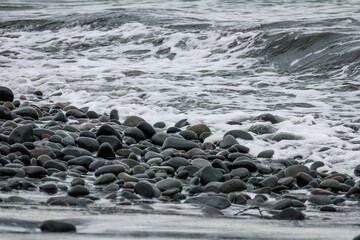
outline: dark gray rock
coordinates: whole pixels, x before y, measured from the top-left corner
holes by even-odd
[[[305,215],[300,211],[290,207],[291,208],[287,208],[281,211],[279,214],[275,215],[275,218],[279,220],[303,220],[305,219]]]
[[[23,125],[25,126],[20,126],[14,129],[11,133],[8,139],[8,142],[11,144],[18,143],[31,142],[34,140],[33,137],[33,126],[31,125]]]
[[[285,176],[288,177],[296,177],[299,172],[303,172],[307,174],[310,174],[310,169],[307,167],[303,165],[295,165],[288,167],[285,171]]]
[[[304,172],[299,172],[296,176],[296,182],[298,186],[302,187],[307,185],[313,180],[312,176]]]
[[[272,157],[274,154],[274,150],[265,150],[261,152],[260,152],[257,157],[260,158],[272,158]]]
[[[356,176],[360,176],[360,165],[357,165],[354,170],[355,177]]]
[[[248,169],[246,168],[235,168],[237,169],[233,169],[230,173],[230,176],[235,177],[239,177],[241,179],[246,178],[250,176],[250,173]]]
[[[259,120],[271,122],[273,124],[275,124],[280,122],[283,120],[278,116],[272,114],[266,113],[264,114],[262,114],[256,117],[255,120]]]
[[[97,157],[103,158],[106,159],[115,159],[116,157],[116,155],[113,149],[109,143],[105,142],[101,144],[98,150]]]
[[[7,107],[0,105],[0,119],[11,120],[12,120],[12,116],[11,112]]]
[[[0,101],[2,101],[7,102],[5,101],[13,102],[14,98],[14,95],[11,89],[8,88],[3,86],[0,86]]]
[[[247,132],[242,130],[231,130],[227,132],[226,132],[224,136],[231,135],[236,138],[240,138],[246,140],[253,140],[253,136]]]
[[[182,157],[174,157],[172,158],[167,161],[163,162],[162,166],[163,165],[166,166],[170,166],[175,169],[178,169],[179,167],[186,166],[190,166],[191,164],[188,160]]]
[[[102,175],[95,179],[94,184],[95,185],[102,185],[111,183],[117,180],[117,177],[112,173],[106,173]]]
[[[211,131],[209,127],[204,124],[199,124],[191,126],[187,129],[190,130],[196,133],[199,138],[203,133],[210,132],[211,134]]]
[[[236,179],[231,179],[221,184],[219,188],[221,192],[225,193],[229,193],[233,192],[246,190],[247,188],[246,184],[242,180]]]
[[[41,184],[39,187],[41,191],[43,191],[47,193],[52,194],[56,193],[58,190],[58,188],[56,184],[52,182],[48,182],[48,183]]]
[[[64,123],[68,121],[68,119],[62,111],[58,111],[60,112],[57,112],[53,118],[53,121],[64,122]]]
[[[237,144],[238,144],[238,142],[234,136],[232,135],[225,135],[219,145],[219,147],[225,149],[229,148],[234,145]]]
[[[0,176],[5,176],[9,177],[17,175],[17,171],[15,169],[7,167],[0,167]]]
[[[148,198],[158,197],[160,192],[158,188],[152,184],[146,181],[142,181],[137,183],[136,184],[134,188],[135,193],[140,195],[141,196]]]
[[[64,221],[56,220],[49,220],[42,222],[39,227],[40,228],[42,232],[76,232],[76,226],[70,223]]]
[[[272,140],[279,142],[283,140],[297,140],[301,139],[301,137],[291,133],[281,132],[280,133],[276,133],[272,138]]]
[[[77,157],[68,161],[68,164],[71,165],[77,165],[82,166],[88,169],[90,164],[95,160],[93,157],[89,156],[79,156],[81,157]]]
[[[67,171],[67,166],[64,162],[57,160],[49,160],[45,162],[42,166],[46,169],[52,168],[57,169],[61,171]]]
[[[124,126],[132,127],[136,127],[140,122],[147,122],[144,119],[138,116],[128,116],[123,123]]]
[[[320,188],[328,189],[328,188],[332,190],[333,191],[339,191],[341,189],[341,185],[340,184],[337,180],[331,179],[327,179],[323,180],[320,184]]]
[[[197,140],[198,138],[197,134],[194,132],[190,130],[183,130],[185,131],[180,131],[179,134],[181,136],[185,139],[188,140]]]
[[[196,176],[198,176],[204,185],[205,185],[211,182],[216,182],[221,180],[223,176],[223,174],[219,171],[211,166],[206,166],[198,171],[195,175]]]
[[[68,190],[68,195],[74,197],[85,196],[89,194],[90,193],[88,189],[84,186],[80,185],[76,185],[72,187],[71,187],[69,191]]]
[[[160,180],[160,181],[156,183],[156,185],[159,189],[161,191],[166,191],[168,190],[177,188],[178,189],[181,191],[182,189],[182,184],[180,180],[171,178],[167,178],[167,179]]]
[[[167,138],[171,136],[170,135],[163,132],[159,132],[159,133],[154,134],[151,138],[152,143],[159,146],[162,146]]]
[[[192,149],[195,148],[199,148],[199,146],[195,143],[187,140],[174,137],[169,137],[167,138],[166,138],[162,146],[163,149],[172,148],[179,150],[183,150],[187,151]]]
[[[282,210],[288,208],[292,206],[292,200],[290,199],[283,199],[279,200],[275,202],[274,203],[272,207],[273,209],[278,210]]]
[[[82,111],[78,109],[69,109],[68,111],[67,109],[65,116],[68,117],[73,116],[71,117],[80,118],[88,118],[86,114]]]
[[[58,205],[53,203],[55,202],[60,203],[60,202],[65,203],[66,203],[66,205],[72,206],[76,206],[78,203],[77,198],[76,198],[69,196],[56,196],[58,197],[53,197],[48,199],[47,202],[50,205]]]
[[[249,131],[259,135],[275,133],[276,131],[272,126],[263,124],[256,124],[252,125],[249,129]]]
[[[272,188],[276,186],[277,186],[278,178],[275,176],[272,176],[268,177],[263,180],[259,183],[259,186],[264,187],[268,187]]]
[[[97,141],[101,144],[105,142],[109,143],[113,149],[115,151],[116,151],[122,148],[122,143],[117,137],[113,136],[110,136],[102,135],[98,137],[97,136]]]
[[[47,170],[45,168],[38,166],[27,166],[23,168],[26,173],[28,177],[33,178],[41,178],[47,175]]]
[[[113,174],[117,175],[122,172],[125,172],[125,167],[122,165],[119,164],[115,165],[109,165],[103,166],[99,168],[95,171],[95,176],[99,176],[103,174],[109,173],[113,173]]]
[[[310,170],[317,170],[317,168],[325,166],[325,164],[323,162],[319,161],[314,161],[316,162],[312,163],[311,167],[310,165]],[[360,166],[359,169],[360,171]]]
[[[110,112],[110,119],[115,120],[119,120],[119,117],[118,110],[114,109],[113,108]]]
[[[321,195],[311,195],[308,199],[308,201],[316,205],[328,205],[332,204],[332,202],[329,196]]]
[[[30,117],[36,120],[39,119],[39,116],[37,111],[33,108],[29,106],[23,106],[25,107],[21,107],[14,110],[12,112],[22,117]]]
[[[98,137],[102,135],[110,136],[114,136],[118,138],[121,142],[122,140],[120,133],[111,126],[107,124],[105,124],[101,126],[97,131],[96,136]]]
[[[147,139],[151,139],[152,136],[156,134],[156,132],[154,128],[148,123],[144,121],[143,121],[138,124],[137,125],[136,127],[142,131],[145,135]]]
[[[78,147],[83,148],[91,152],[94,152],[98,150],[100,145],[98,141],[92,138],[88,137],[80,137],[76,139],[76,140]]]
[[[216,208],[217,209],[225,209],[231,206],[231,202],[226,198],[221,196],[200,196],[196,197],[189,198],[183,203],[191,204],[204,205]]]
[[[146,139],[146,137],[144,133],[138,128],[134,127],[128,127],[126,130],[125,128],[124,135],[132,138],[137,142],[141,141]]]
[[[230,165],[232,169],[241,168],[245,168],[249,170],[251,172],[255,172],[257,171],[257,167],[255,163],[253,161],[249,160],[244,160],[238,159],[236,160]]]
[[[190,125],[188,121],[186,120],[188,119],[183,119],[179,120],[178,122],[176,122],[174,126],[178,128],[180,128]]]

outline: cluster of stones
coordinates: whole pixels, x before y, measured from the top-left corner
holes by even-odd
[[[1,200],[5,202],[21,202],[28,203],[32,200],[10,195],[13,190],[41,191],[48,195],[47,205],[78,206],[85,206],[104,197],[120,205],[127,205],[146,199],[155,199],[166,202],[180,202],[205,206],[207,213],[222,214],[220,210],[236,205],[255,206],[269,210],[278,219],[302,220],[306,217],[301,211],[310,206],[314,206],[322,211],[334,211],[347,200],[358,201],[360,194],[360,187],[349,175],[338,173],[320,173],[316,170],[324,164],[318,161],[312,163],[310,167],[305,166],[303,159],[270,160],[275,151],[266,149],[257,156],[249,155],[249,147],[239,144],[238,139],[251,142],[254,136],[269,135],[272,141],[295,140],[298,136],[285,133],[276,133],[276,124],[282,120],[278,117],[270,114],[264,114],[254,119],[255,123],[248,131],[238,130],[228,131],[220,142],[206,142],[205,139],[211,135],[211,130],[204,124],[191,125],[185,120],[178,121],[175,126],[167,127],[165,123],[159,122],[151,125],[139,116],[128,116],[123,123],[119,122],[118,112],[113,109],[109,115],[102,115],[84,108],[79,108],[63,103],[49,103],[39,106],[25,100],[15,100],[12,91],[5,87],[0,87],[0,166],[0,187],[2,192],[9,192],[9,197]],[[45,231],[53,228],[54,222],[49,221],[42,225]],[[295,194],[292,190],[305,189],[309,194]],[[69,231],[74,231],[73,227],[59,224]],[[355,168],[355,174],[360,175],[360,168]],[[235,126],[239,122],[228,122]],[[41,97],[41,92],[35,93]]]

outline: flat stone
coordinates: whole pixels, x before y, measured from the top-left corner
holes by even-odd
[[[161,191],[166,191],[168,190],[177,188],[178,189],[181,191],[182,189],[182,184],[180,180],[172,178],[169,178],[161,180],[160,181],[156,183],[156,185],[159,189]]]
[[[301,137],[291,133],[281,132],[280,133],[276,133],[272,138],[272,140],[279,142],[285,140],[297,140],[301,139]]]
[[[78,147],[83,148],[91,152],[94,152],[98,150],[100,145],[98,141],[92,138],[88,137],[80,137],[76,139],[76,140]]]
[[[7,107],[0,105],[0,119],[11,120],[12,120],[12,115],[10,109],[7,108]]]
[[[191,164],[188,160],[182,157],[174,157],[172,158],[167,161],[163,162],[164,163],[162,165],[166,166],[170,166],[174,169],[178,169],[179,167],[186,166],[190,166]]]
[[[233,169],[230,173],[230,174],[232,177],[236,177],[236,176],[240,178],[241,179],[246,178],[250,176],[250,173],[248,169],[246,168],[235,168],[237,169]]]
[[[29,106],[24,106],[26,107],[21,107],[14,110],[12,112],[22,117],[30,117],[36,120],[39,119],[39,116],[37,111],[33,108]]]
[[[46,169],[52,168],[57,169],[61,171],[67,171],[67,165],[61,161],[57,160],[47,160],[49,161],[44,162],[42,166]],[[43,156],[45,155],[40,155]]]
[[[41,191],[42,191],[52,194],[56,193],[58,190],[58,188],[56,184],[52,182],[48,182],[48,183],[41,184],[39,187]]]
[[[261,120],[267,122],[267,121],[273,123],[271,124],[276,124],[281,122],[283,120],[280,117],[269,113],[266,113],[262,114],[256,117],[254,120]]]
[[[65,116],[68,117],[73,116],[71,117],[80,118],[88,118],[88,117],[85,113],[78,109],[70,109],[67,111],[66,112]]]
[[[246,184],[242,180],[236,179],[231,179],[221,184],[219,188],[221,192],[225,193],[229,193],[234,192],[246,190],[247,188]]]
[[[58,220],[48,220],[43,222],[42,222],[39,227],[40,228],[42,232],[76,232],[76,226],[70,223]]]
[[[303,172],[309,174],[310,174],[310,169],[307,167],[303,165],[295,165],[288,167],[285,171],[285,176],[288,177],[296,177],[299,172]]]
[[[92,184],[97,185],[102,185],[111,183],[117,180],[117,177],[112,173],[106,173],[102,175],[95,179],[94,183]]]
[[[219,171],[211,166],[206,166],[198,171],[198,172],[194,175],[199,177],[204,185],[205,185],[211,182],[216,182],[221,180],[223,176],[223,174]]]
[[[27,166],[23,168],[25,171],[27,175],[28,176],[32,178],[41,178],[47,175],[47,170],[45,168],[38,166]]]
[[[273,204],[272,208],[276,210],[282,210],[288,208],[292,206],[292,200],[290,199],[282,199],[277,201]]]
[[[69,191],[68,190],[68,195],[74,197],[85,196],[89,194],[89,190],[84,186],[80,185],[76,185],[72,187],[71,187]]]
[[[29,125],[20,126],[14,129],[11,133],[8,139],[8,142],[11,144],[18,143],[31,142],[34,140],[33,137],[33,126],[29,124]]]
[[[249,170],[251,172],[256,172],[257,170],[256,164],[253,161],[249,160],[236,160],[230,165],[232,169],[241,168],[245,168]]]
[[[88,169],[90,164],[94,161],[96,160],[93,157],[89,156],[81,156],[76,158],[75,158],[68,161],[68,164],[71,165],[77,165],[82,166]]]
[[[269,177],[268,177],[261,181],[259,184],[261,187],[269,187],[273,188],[273,187],[277,186],[278,178],[275,176],[271,176]]]
[[[196,197],[189,198],[183,203],[192,204],[204,205],[208,206],[213,207],[217,209],[225,209],[231,206],[231,202],[226,198],[221,196],[200,196]]]
[[[220,143],[219,147],[225,149],[229,148],[234,145],[237,144],[238,144],[238,142],[235,137],[229,134],[230,135],[225,135]]]
[[[272,158],[272,157],[274,154],[274,150],[265,150],[261,152],[260,152],[257,157],[260,158]]]
[[[252,125],[249,129],[249,131],[259,135],[275,133],[276,131],[272,126],[263,124],[256,124]]]
[[[226,132],[224,136],[231,135],[236,138],[240,138],[246,140],[253,140],[253,136],[247,132],[242,130],[231,130],[227,132]]]
[[[113,174],[117,175],[122,172],[125,172],[125,167],[123,165],[117,164],[115,165],[109,165],[103,166],[99,168],[95,171],[95,176],[99,176],[103,174],[109,173],[113,173]]]
[[[311,195],[308,199],[308,201],[316,205],[328,205],[332,204],[332,202],[329,196],[321,195]]]
[[[339,191],[341,188],[341,186],[339,182],[333,179],[325,179],[327,180],[323,180],[320,184],[320,188],[326,189],[329,188],[334,191]]]
[[[300,211],[296,209],[289,207],[290,208],[286,208],[279,213],[280,214],[275,215],[275,218],[279,220],[303,220],[305,219],[305,215]]]
[[[174,137],[170,137],[166,138],[162,146],[163,149],[172,148],[179,150],[183,150],[187,151],[192,149],[195,148],[199,148],[199,146],[195,143],[188,140],[183,139]]]

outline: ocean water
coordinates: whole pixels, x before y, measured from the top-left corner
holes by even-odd
[[[78,107],[88,106],[92,110],[107,114],[112,109],[118,109],[122,120],[128,115],[139,115],[151,123],[163,121],[169,126],[186,117],[191,124],[202,123],[209,125],[214,134],[207,141],[220,140],[226,130],[235,129],[247,130],[257,121],[253,119],[261,113],[270,113],[281,116],[285,120],[274,126],[278,132],[289,132],[300,136],[300,140],[273,142],[270,135],[255,136],[255,141],[238,141],[250,148],[250,153],[255,155],[265,149],[275,149],[274,159],[292,158],[300,155],[307,164],[317,160],[325,162],[322,171],[337,171],[353,175],[353,168],[360,163],[360,82],[360,1],[354,0],[221,0],[147,0],[129,1],[65,0],[61,1],[47,0],[2,0],[0,4],[0,85],[10,86],[17,96],[25,95],[31,98],[32,91],[39,90],[44,91],[44,102],[69,102]],[[242,125],[237,126],[225,124],[230,120],[241,121]],[[331,149],[319,152],[325,146]]]

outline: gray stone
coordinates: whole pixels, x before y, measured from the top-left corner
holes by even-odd
[[[100,145],[98,141],[92,138],[88,137],[80,137],[76,139],[78,147],[83,148],[91,152],[94,152],[98,150]]]
[[[74,197],[84,196],[89,194],[89,190],[84,186],[80,185],[76,185],[72,187],[71,187],[69,191],[68,190],[68,195]]]
[[[71,117],[80,118],[88,118],[86,114],[85,113],[78,109],[70,109],[67,111],[66,112],[65,116],[68,117],[73,116]]]
[[[13,102],[14,98],[14,94],[13,94],[12,90],[4,86],[0,86],[0,101],[2,101],[7,102],[5,101]]]
[[[34,140],[33,137],[33,126],[31,125],[23,125],[25,126],[20,126],[14,129],[11,133],[8,139],[8,142],[11,144],[18,143],[31,142]]]
[[[163,149],[172,148],[179,150],[183,150],[187,151],[192,149],[195,148],[199,148],[199,146],[195,143],[188,140],[182,139],[175,137],[170,137],[166,138],[162,146]]]
[[[273,204],[272,208],[276,210],[282,210],[292,206],[292,200],[290,199],[282,199],[277,201]]]
[[[116,157],[116,155],[113,149],[109,143],[105,142],[101,144],[98,150],[97,157],[103,158],[106,159],[115,159]]]
[[[116,151],[122,148],[122,142],[115,136],[110,136],[102,135],[97,137],[97,141],[101,144],[105,142],[109,143],[113,149],[115,151]]]
[[[283,120],[278,116],[272,114],[266,113],[264,114],[262,114],[256,117],[255,120],[259,120],[271,122],[273,124],[275,124],[280,122]]]
[[[117,180],[116,176],[112,173],[108,173],[104,174],[95,179],[94,184],[95,185],[102,185],[111,183]]]
[[[223,209],[227,208],[231,206],[231,202],[226,198],[221,196],[200,196],[196,197],[189,198],[183,203],[192,204],[204,205],[208,206],[213,207],[217,209]]]
[[[134,188],[135,193],[147,198],[159,197],[159,189],[157,189],[157,187],[150,183],[146,181],[142,181],[137,183],[136,184]]]
[[[227,132],[226,132],[224,136],[231,135],[236,138],[240,138],[246,140],[253,140],[253,136],[247,132],[242,130],[231,130]]]
[[[337,180],[331,179],[327,179],[323,180],[320,184],[320,187],[325,189],[329,188],[334,191],[339,191],[341,189],[341,185],[340,184]]]
[[[302,138],[300,136],[296,136],[295,134],[283,132],[279,132],[281,133],[276,133],[272,138],[272,140],[279,142],[283,140],[297,140]]]
[[[103,166],[99,168],[95,171],[95,176],[99,176],[103,174],[109,173],[113,173],[113,174],[117,175],[122,172],[125,172],[125,167],[122,165],[119,164],[115,165],[109,165]]]
[[[246,184],[241,180],[237,179],[231,179],[221,184],[219,188],[221,192],[225,193],[229,193],[233,192],[246,190],[247,188]]]
[[[285,176],[288,177],[296,177],[299,172],[303,172],[309,174],[310,174],[310,169],[307,167],[303,165],[295,165],[288,167],[285,171]]]
[[[163,132],[159,132],[159,133],[154,134],[151,138],[152,143],[156,145],[161,146],[163,145],[165,141],[170,135]]]
[[[124,126],[132,127],[136,127],[140,122],[144,122],[146,121],[142,118],[138,116],[128,116],[123,123]]]
[[[107,124],[105,124],[101,126],[97,131],[96,136],[98,137],[102,135],[110,136],[114,136],[118,138],[121,142],[122,140],[120,133],[111,126]]]
[[[229,148],[234,145],[237,144],[238,144],[238,142],[234,136],[230,135],[225,135],[220,143],[219,147],[225,149]]]
[[[261,152],[260,152],[257,157],[260,158],[272,158],[272,157],[274,154],[274,150],[265,150]]]
[[[42,191],[52,194],[56,193],[58,190],[58,188],[56,184],[52,182],[48,182],[48,183],[41,184],[39,187],[41,191]]]
[[[203,124],[199,124],[191,126],[187,129],[190,130],[196,133],[199,138],[203,133],[208,132],[212,133],[211,132],[211,131],[208,126],[207,126]]]
[[[322,162],[320,161],[316,161],[313,163],[312,164],[310,167],[310,170],[316,170],[321,167],[325,166],[326,165]]]
[[[40,226],[38,227],[40,228],[42,232],[76,232],[76,226],[70,223],[58,220],[49,220],[42,222]]]
[[[182,188],[182,183],[178,179],[168,178],[166,179],[161,180],[155,184],[159,188],[159,190],[164,191],[176,188],[180,190],[181,192]]]
[[[261,181],[259,184],[261,187],[268,187],[272,188],[276,186],[277,186],[278,178],[275,176],[271,176],[269,177],[268,177]]]
[[[275,216],[276,219],[281,220],[303,220],[305,219],[305,215],[300,211],[290,207],[283,210],[281,212]]]
[[[126,130],[125,128],[124,135],[132,138],[137,142],[141,141],[146,139],[146,137],[144,133],[138,128],[134,127],[128,127]]]
[[[93,157],[89,156],[81,156],[76,158],[75,158],[68,161],[68,164],[71,165],[77,165],[82,166],[86,168],[89,168],[89,166],[95,159]]]
[[[208,160],[200,158],[196,158],[198,159],[195,159],[191,161],[191,165],[199,168],[199,169],[206,166],[212,166],[212,165]]]
[[[12,120],[12,117],[11,112],[7,107],[0,105],[0,119],[11,120]]]
[[[14,110],[12,112],[22,117],[30,117],[36,120],[39,119],[39,116],[37,111],[33,108],[29,106],[23,106],[25,107],[21,107]]]
[[[41,178],[47,175],[47,170],[45,168],[38,166],[27,166],[23,168],[25,171],[28,177],[33,178]]]
[[[304,172],[299,172],[296,176],[296,182],[298,186],[302,187],[307,185],[313,180],[312,176]]]
[[[221,180],[223,176],[223,174],[219,171],[211,166],[206,166],[198,171],[195,175],[196,176],[197,176],[201,179],[202,183],[206,185],[207,184],[211,182],[216,182]]]
[[[191,164],[188,160],[182,157],[174,157],[172,158],[167,161],[163,162],[163,164],[161,165],[170,166],[175,169],[178,169],[179,167],[186,166],[190,166]]]
[[[145,135],[147,139],[151,139],[152,136],[156,134],[156,132],[154,128],[148,123],[144,121],[140,122],[136,127],[142,131]]]
[[[68,121],[67,117],[65,115],[62,111],[58,111],[60,112],[57,112],[53,118],[53,121],[64,122],[64,123]]]
[[[272,126],[263,124],[256,124],[252,125],[249,129],[249,131],[259,135],[275,133],[276,131]]]
[[[308,199],[308,201],[316,205],[328,205],[332,204],[332,202],[329,196],[321,195],[311,195]]]
[[[232,177],[236,177],[236,176],[240,178],[241,179],[245,178],[250,176],[250,172],[249,171],[247,168],[235,168],[237,169],[233,169],[230,173],[230,174]]]

